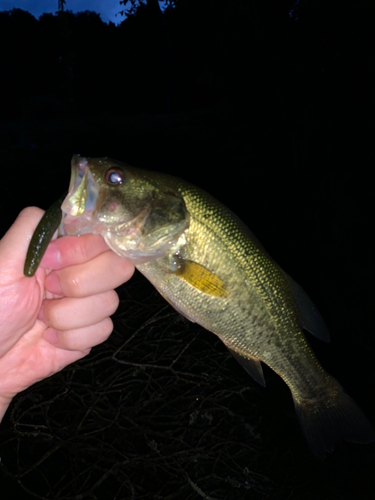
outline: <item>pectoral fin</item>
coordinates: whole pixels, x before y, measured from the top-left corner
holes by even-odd
[[[260,359],[255,357],[247,356],[245,357],[240,354],[232,349],[228,348],[228,349],[233,356],[243,367],[249,374],[254,380],[264,387],[266,386],[266,383],[264,377]]]
[[[226,287],[225,283],[216,275],[200,264],[196,263],[196,262],[176,257],[178,265],[177,269],[173,271],[174,274],[200,291],[215,297],[219,297],[224,298],[229,296],[229,291]]]

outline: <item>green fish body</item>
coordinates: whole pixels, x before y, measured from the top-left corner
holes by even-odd
[[[95,232],[101,234],[110,248],[120,255],[134,262],[137,268],[175,309],[191,321],[196,322],[219,337],[235,357],[258,382],[265,386],[261,363],[265,363],[279,375],[290,388],[299,420],[307,441],[316,457],[322,458],[334,448],[336,442],[341,439],[353,442],[366,443],[375,440],[373,428],[356,404],[343,390],[339,383],[322,368],[308,344],[303,333],[304,328],[322,340],[329,340],[328,331],[320,315],[304,291],[272,260],[246,226],[227,208],[204,191],[178,178],[134,168],[122,163],[106,158],[93,159],[74,156],[72,162],[72,176],[68,194],[62,206],[63,218],[60,234],[67,235]]]

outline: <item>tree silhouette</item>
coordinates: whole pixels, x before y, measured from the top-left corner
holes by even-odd
[[[58,0],[58,11],[63,11],[64,9],[65,3],[66,5],[66,0]]]

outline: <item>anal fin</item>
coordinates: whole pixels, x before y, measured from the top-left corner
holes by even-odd
[[[228,349],[233,356],[242,366],[249,374],[252,378],[262,386],[265,387],[266,385],[261,364],[261,360],[258,358],[250,356],[244,356],[235,351],[227,346]]]

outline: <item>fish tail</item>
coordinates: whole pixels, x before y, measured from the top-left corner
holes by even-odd
[[[315,456],[320,459],[324,459],[327,452],[332,452],[336,443],[342,440],[355,443],[367,444],[375,441],[375,435],[374,428],[358,406],[351,397],[346,394],[338,382],[334,379],[330,378],[328,390],[321,396],[308,399],[303,399],[293,396],[296,412],[306,440]]]

